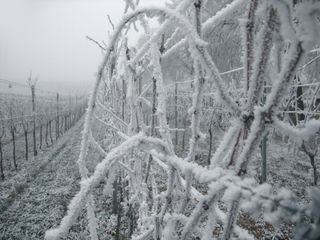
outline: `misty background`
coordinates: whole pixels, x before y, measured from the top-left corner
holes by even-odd
[[[108,13],[115,25],[120,21],[125,6],[124,1],[118,0],[0,0],[0,80],[0,88],[8,88],[5,79],[26,85],[31,69],[33,77],[38,77],[37,87],[52,92],[59,92],[65,94],[87,94],[90,90],[95,78],[95,74],[102,58],[102,52],[97,46],[86,38],[86,35],[100,42],[108,40],[108,31],[112,34],[112,28],[108,20]],[[164,1],[160,0],[141,0],[140,6],[162,5]],[[131,43],[138,39],[138,33],[131,33],[130,39]]]

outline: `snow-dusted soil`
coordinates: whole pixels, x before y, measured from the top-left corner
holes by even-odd
[[[57,225],[65,214],[70,200],[75,193],[79,190],[79,181],[80,177],[76,161],[79,155],[82,125],[82,121],[80,121],[61,138],[51,150],[42,153],[36,158],[26,164],[25,169],[19,172],[13,177],[5,181],[0,183],[0,240],[19,239],[43,239],[45,231],[52,227]]]

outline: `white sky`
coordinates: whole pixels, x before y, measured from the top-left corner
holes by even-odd
[[[87,35],[99,41],[107,40],[108,29],[111,32],[111,27],[107,19],[108,13],[115,24],[120,21],[124,8],[124,2],[121,0],[0,0],[0,78],[25,83],[31,68],[34,76],[39,75],[38,87],[45,88],[51,91],[57,91],[67,93],[82,93],[91,89],[91,86],[94,80],[94,75],[102,58],[101,51],[91,42],[84,37]],[[161,4],[164,0],[141,0],[141,5]]]

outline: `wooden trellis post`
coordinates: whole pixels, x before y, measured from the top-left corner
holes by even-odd
[[[59,137],[59,93],[57,93],[56,98],[57,104],[56,109],[57,113],[55,114],[57,114],[56,121],[56,141]]]
[[[30,76],[28,80],[28,81],[31,91],[32,102],[32,106],[33,124],[33,148],[34,156],[37,156],[36,136],[36,124],[35,101],[35,85],[37,81],[37,77],[33,83],[32,81],[31,74],[30,72]]]

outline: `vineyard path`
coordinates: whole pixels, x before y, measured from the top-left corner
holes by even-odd
[[[66,213],[68,204],[70,200],[79,189],[79,181],[80,177],[78,169],[77,161],[80,149],[82,125],[82,119],[76,125],[67,132],[59,141],[56,146],[46,154],[49,158],[47,162],[39,168],[40,170],[28,184],[23,191],[15,196],[14,201],[0,213],[0,240],[6,240],[43,239],[45,231],[59,223],[61,219]]]

